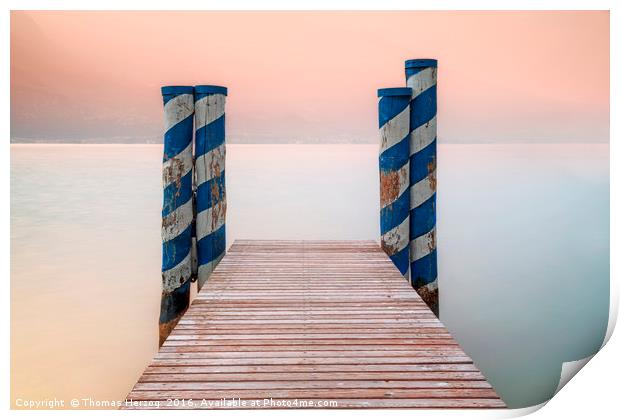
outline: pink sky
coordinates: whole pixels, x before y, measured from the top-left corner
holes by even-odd
[[[435,57],[439,60],[439,141],[449,142],[606,142],[609,138],[609,12],[125,12],[44,12],[11,12],[11,139],[108,141],[112,138],[154,142],[160,139],[163,117],[159,86],[169,84],[220,84],[228,87],[227,119],[228,141],[293,142],[375,142],[377,137],[376,88],[404,85],[404,59]]]

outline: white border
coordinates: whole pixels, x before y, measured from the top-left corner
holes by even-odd
[[[78,0],[8,0],[8,9],[15,10],[160,10],[509,10],[609,10],[615,1],[609,0],[594,0],[586,1],[568,0],[564,1],[552,0],[503,0],[499,2],[492,0],[476,0],[472,1],[452,0],[444,0],[440,2],[429,0],[385,0],[379,1],[357,0],[298,0],[294,2],[290,2],[279,0],[264,0],[260,2],[249,0],[223,0],[216,2],[206,2],[198,0],[177,0],[173,2],[165,0],[152,0],[147,3],[134,0],[93,0],[86,2]]]
[[[618,60],[619,19],[620,7],[613,1],[593,0],[587,1],[515,0],[491,1],[469,1],[445,0],[440,3],[428,1],[384,0],[380,2],[325,0],[304,0],[292,2],[266,0],[260,3],[260,10],[489,10],[611,10],[611,65],[610,78],[611,94],[610,101],[611,129],[610,133],[611,209],[611,232],[610,245],[611,255],[620,255],[618,244],[618,184],[619,172],[616,163],[618,159]],[[257,3],[247,0],[229,0],[217,2],[182,0],[169,1],[153,0],[147,3],[127,0],[96,0],[87,2],[75,0],[46,1],[42,0],[13,1],[6,2],[5,11],[0,18],[0,25],[3,39],[1,44],[3,97],[0,101],[5,148],[1,156],[0,166],[3,172],[1,186],[4,199],[0,208],[3,237],[1,244],[0,262],[4,270],[4,321],[8,324],[10,315],[9,268],[10,225],[8,201],[10,182],[9,158],[10,120],[10,86],[9,73],[10,19],[9,10],[31,9],[46,10],[73,9],[88,10],[203,10],[207,4],[209,10],[257,10]],[[532,417],[541,418],[609,418],[607,414],[615,412],[616,380],[620,364],[618,358],[620,345],[617,338],[610,339],[616,321],[618,309],[618,263],[611,258],[611,301],[610,322],[606,338],[607,345],[583,370],[578,380],[571,381],[544,409],[536,412]],[[456,410],[446,411],[426,411],[394,410],[386,411],[364,410],[324,410],[319,415],[346,418],[386,415],[408,419],[412,416],[423,416],[427,418],[495,418],[527,414],[539,407],[529,409],[515,410],[505,413]],[[196,413],[184,413],[180,415],[219,417],[224,416],[250,416],[254,419],[267,418],[285,418],[292,414],[287,410],[275,410],[263,411],[248,411]],[[9,409],[10,360],[9,347],[5,345],[2,349],[2,358],[5,375],[2,385],[5,410]],[[12,411],[8,414],[16,417],[45,415],[51,418],[80,418],[84,413],[69,411],[42,412],[21,411]],[[301,418],[309,418],[318,415],[315,410],[297,410],[294,415]],[[134,415],[165,418],[173,414],[166,412],[135,413]],[[89,416],[100,417],[110,417],[110,412],[89,412]],[[10,325],[5,325],[4,331],[8,336]],[[124,412],[120,416],[130,415]]]

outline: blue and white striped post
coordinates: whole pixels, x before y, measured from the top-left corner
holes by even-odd
[[[225,174],[225,102],[227,94],[227,88],[219,86],[202,85],[195,87],[194,93],[196,124],[195,144],[196,197],[196,231],[198,262],[198,291],[202,288],[210,275],[225,253],[226,242],[225,229],[226,205]]]
[[[410,126],[411,148],[410,169],[411,211],[410,215],[411,227],[411,279],[412,285],[437,316],[439,313],[439,294],[437,280],[436,221],[436,171],[437,163],[436,154],[437,146],[436,131],[437,95],[436,91],[437,77],[437,59],[414,59],[405,61],[406,85],[412,89]]]
[[[411,88],[388,88],[378,90],[378,108],[380,135],[379,169],[380,173],[380,212],[381,246],[403,275],[408,279],[409,265],[409,213],[410,205],[409,182],[409,129]]]
[[[164,140],[163,175],[162,242],[162,292],[159,325],[159,339],[160,347],[189,305],[190,291],[190,280],[192,276],[191,256],[193,208],[192,195],[193,159],[192,152],[193,146],[192,141],[194,109],[193,86],[164,86],[162,90],[164,106],[164,123],[165,127]]]

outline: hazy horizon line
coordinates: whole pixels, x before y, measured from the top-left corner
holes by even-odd
[[[43,139],[34,139],[10,138],[10,145],[17,144],[64,145],[162,145],[163,141],[90,141]],[[610,139],[586,140],[571,140],[567,141],[549,140],[505,140],[501,141],[491,140],[457,140],[453,139],[445,140],[439,139],[440,143],[445,144],[495,144],[493,145],[512,144],[610,144]],[[306,144],[311,145],[370,145],[379,144],[378,140],[376,141],[359,141],[355,142],[347,141],[331,141],[327,140],[317,141],[278,141],[274,139],[271,141],[227,141],[227,144],[254,145],[266,144],[264,145],[281,144],[302,145]]]

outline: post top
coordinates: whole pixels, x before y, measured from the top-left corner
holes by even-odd
[[[195,91],[194,90],[193,86],[163,86],[161,89],[162,95],[181,94],[191,94]]]
[[[193,89],[195,89],[195,93],[200,94],[220,94],[227,95],[227,88],[222,86],[212,85],[198,85]]]
[[[412,89],[407,87],[397,87],[393,88],[388,88],[378,89],[377,93],[378,97],[393,96],[411,96],[412,94]]]
[[[405,68],[412,68],[433,67],[437,67],[437,60],[435,59],[411,59],[405,61]]]

